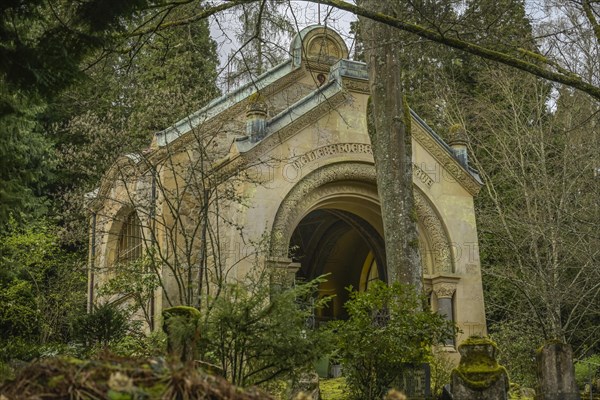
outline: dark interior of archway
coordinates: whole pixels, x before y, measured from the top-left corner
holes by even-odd
[[[357,290],[361,289],[361,274],[364,281],[365,266],[370,258],[376,261],[377,274],[380,278],[385,280],[385,252],[383,240],[377,231],[366,221],[362,218],[349,212],[335,209],[322,209],[313,211],[303,218],[293,233],[290,243],[290,259],[301,264],[296,279],[305,280],[310,280],[327,273],[327,281],[319,286],[319,296],[335,295],[328,307],[320,311],[317,316],[319,320],[340,319],[348,317],[342,305],[348,300],[348,292],[346,288],[350,286]]]

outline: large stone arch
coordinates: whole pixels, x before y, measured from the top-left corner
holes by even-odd
[[[272,259],[287,259],[290,239],[295,228],[305,215],[316,209],[330,207],[336,208],[356,213],[368,222],[383,236],[383,229],[376,185],[376,174],[374,165],[369,162],[341,162],[329,164],[316,169],[300,180],[288,193],[280,204],[274,219],[271,233],[270,252]],[[419,225],[424,229],[433,258],[434,268],[432,274],[454,273],[454,265],[449,237],[443,221],[433,205],[416,185],[414,191],[416,211]]]

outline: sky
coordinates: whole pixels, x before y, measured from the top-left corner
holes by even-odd
[[[298,31],[309,25],[319,23],[327,26],[335,30],[343,37],[346,42],[351,54],[353,50],[353,37],[350,33],[350,22],[357,18],[352,14],[335,8],[304,1],[292,0],[280,10],[285,13],[286,17],[296,25]],[[217,42],[221,68],[225,70],[228,61],[228,57],[231,53],[239,48],[240,44],[236,37],[236,33],[241,30],[240,15],[240,9],[221,13],[211,19],[210,25],[212,38]],[[288,48],[292,38],[286,38],[284,43],[280,43],[284,48]]]

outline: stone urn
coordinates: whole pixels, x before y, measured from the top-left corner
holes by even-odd
[[[497,346],[493,341],[487,338],[479,337],[471,337],[465,341],[459,346],[458,350],[461,355],[459,366],[452,371],[451,378],[451,389],[454,400],[508,400],[509,381],[507,372],[505,368],[498,364],[496,359],[497,351]]]

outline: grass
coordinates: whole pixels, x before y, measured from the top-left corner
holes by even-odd
[[[320,388],[322,400],[348,400],[349,398],[345,380],[344,376],[339,378],[325,379],[320,380]]]

